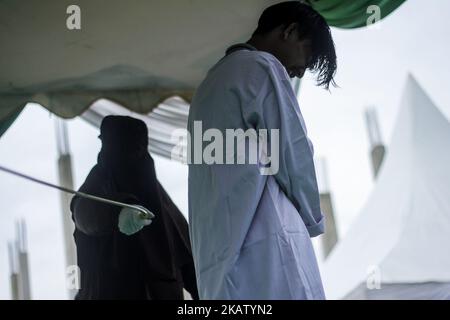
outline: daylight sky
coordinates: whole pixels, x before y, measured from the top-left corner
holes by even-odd
[[[450,23],[447,16],[450,11],[450,0],[409,0],[383,22],[377,29],[343,30],[333,29],[338,56],[337,87],[328,92],[314,86],[313,78],[306,74],[299,97],[300,106],[318,157],[325,157],[328,165],[329,186],[332,192],[339,235],[344,236],[352,221],[358,214],[373,186],[369,155],[369,147],[363,112],[368,105],[377,109],[383,139],[389,149],[389,140],[396,118],[403,88],[408,73],[412,73],[439,108],[450,120],[450,92],[448,85],[450,66]],[[7,241],[14,239],[16,219],[24,218],[27,224],[30,267],[31,271],[32,297],[36,299],[63,299],[67,297],[65,285],[62,224],[58,192],[0,172],[0,299],[10,299]],[[29,104],[20,117],[0,140],[0,164],[52,182],[57,182],[57,154],[55,137],[54,116],[38,105]],[[79,118],[68,121],[74,174],[76,187],[80,186],[90,169],[95,164],[100,145],[97,130]],[[154,156],[158,177],[185,214],[187,214],[187,168],[183,165]]]

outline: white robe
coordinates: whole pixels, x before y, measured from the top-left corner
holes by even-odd
[[[312,145],[307,137],[304,122],[286,70],[273,55],[250,48],[242,48],[227,55],[212,68],[196,92],[190,108],[188,129],[194,142],[194,121],[202,121],[202,129],[216,128],[223,132],[227,129],[279,129],[279,171],[274,175],[261,175],[259,164],[189,164],[189,226],[200,299],[325,299],[316,259],[310,238],[323,233],[324,219],[320,209],[319,196],[315,174]]]

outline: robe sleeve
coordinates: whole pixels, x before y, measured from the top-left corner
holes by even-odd
[[[296,97],[290,83],[287,73],[279,62],[263,60],[259,63],[259,76],[261,83],[259,94],[245,107],[244,118],[249,126],[257,129],[268,129],[268,150],[272,168],[276,170],[273,162],[276,155],[270,155],[270,150],[274,148],[272,144],[278,141],[271,141],[271,129],[278,129],[279,134],[278,145],[279,149],[278,156],[278,170],[272,172],[277,182],[298,211],[311,237],[318,236],[324,232],[324,217],[320,208],[320,200],[314,165],[312,144],[307,135],[306,129]]]

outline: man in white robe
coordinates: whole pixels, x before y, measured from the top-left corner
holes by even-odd
[[[329,27],[320,15],[308,6],[293,0],[267,8],[260,18],[257,29],[248,43],[230,47],[223,58],[210,70],[194,96],[190,110],[188,128],[190,134],[189,175],[189,211],[190,233],[200,299],[325,299],[316,259],[310,238],[324,233],[324,219],[321,212],[313,159],[313,151],[295,94],[290,83],[290,77],[302,77],[306,69],[318,73],[318,83],[327,87],[333,80],[336,68],[336,57]],[[228,147],[227,134],[229,129],[258,132],[244,141],[245,151],[249,151],[252,139],[257,141],[261,131],[268,130],[267,147],[258,148],[256,164],[251,162],[251,152],[244,153],[244,159],[239,159],[239,147]]]

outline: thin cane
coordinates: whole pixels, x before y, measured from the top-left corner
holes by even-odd
[[[100,197],[77,191],[72,190],[68,188],[63,187],[41,180],[27,175],[13,170],[2,166],[0,166],[0,170],[36,183],[52,188],[56,189],[60,191],[75,195],[92,200],[101,202],[121,207],[129,208],[135,210],[139,210],[141,219],[149,219],[154,218],[154,214],[150,211],[145,208],[116,201]]]

